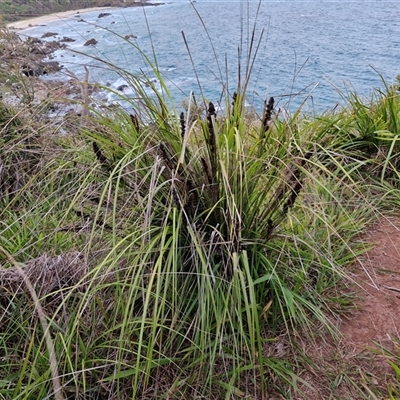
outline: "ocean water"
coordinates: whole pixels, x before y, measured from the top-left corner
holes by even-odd
[[[400,73],[400,1],[335,1],[313,0],[308,1],[220,0],[173,0],[159,6],[123,8],[107,10],[112,15],[98,19],[99,12],[82,13],[66,19],[49,22],[45,25],[24,30],[20,34],[38,37],[49,31],[58,33],[57,40],[65,36],[76,40],[65,50],[56,51],[53,58],[66,68],[55,76],[66,80],[66,72],[70,71],[80,77],[84,76],[83,64],[89,67],[91,81],[107,85],[114,89],[126,83],[122,75],[109,65],[115,65],[136,75],[151,74],[147,58],[157,66],[176,104],[189,97],[191,91],[199,98],[204,97],[223,106],[226,93],[232,94],[236,90],[239,80],[242,84],[249,75],[247,102],[259,108],[270,95],[275,98],[278,107],[294,110],[302,104],[306,112],[323,112],[344,103],[343,96],[350,90],[368,98],[373,88],[383,88],[382,76],[390,85]],[[94,37],[99,43],[95,46],[85,47],[83,43]],[[107,93],[107,101],[114,102],[117,96]],[[129,88],[123,92],[127,97],[134,94]],[[127,35],[135,35],[128,42],[122,39]]]

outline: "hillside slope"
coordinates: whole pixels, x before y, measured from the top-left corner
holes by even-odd
[[[5,22],[12,22],[39,15],[42,15],[51,13],[84,8],[102,6],[127,6],[133,3],[141,2],[140,1],[130,0],[42,0],[44,1],[36,0],[0,0],[0,14]]]

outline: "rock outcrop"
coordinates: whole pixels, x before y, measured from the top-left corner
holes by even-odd
[[[48,32],[44,33],[41,37],[41,38],[45,38],[58,36],[58,33],[52,32]]]
[[[84,45],[85,46],[95,45],[99,42],[96,39],[92,38],[93,39],[89,39]]]

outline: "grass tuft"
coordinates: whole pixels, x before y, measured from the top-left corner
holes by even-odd
[[[0,345],[6,361],[0,367],[0,394],[9,398],[30,399],[47,397],[98,399],[153,398],[262,399],[298,390],[297,361],[293,358],[299,333],[316,340],[315,331],[326,329],[333,337],[339,334],[332,320],[349,301],[341,288],[349,263],[366,248],[353,240],[373,218],[382,192],[393,201],[397,194],[397,135],[399,98],[392,87],[367,104],[352,93],[347,109],[313,118],[298,111],[282,120],[271,96],[258,117],[255,112],[250,120],[245,106],[254,48],[260,45],[252,38],[244,80],[240,77],[235,95],[226,94],[225,111],[204,97],[197,103],[191,93],[185,112],[178,110],[158,69],[147,57],[152,77],[134,75],[114,66],[135,92],[131,99],[119,94],[132,113],[120,107],[108,111],[92,106],[86,91],[81,105],[84,117],[67,135],[49,135],[32,124],[32,113],[26,119],[1,105],[0,122],[4,148],[1,152],[1,184],[8,188],[2,198],[0,233],[2,255],[0,305]],[[292,350],[277,353],[283,336]],[[162,90],[156,90],[153,75],[158,79]],[[82,89],[88,86],[88,69]]]

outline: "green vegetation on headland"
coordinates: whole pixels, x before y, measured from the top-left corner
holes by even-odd
[[[1,69],[0,79],[14,91],[13,107],[6,97],[0,103],[0,399],[237,399],[304,398],[302,388],[312,392],[313,386],[300,375],[309,364],[315,375],[325,373],[309,360],[299,345],[307,338],[311,346],[327,334],[337,339],[338,331],[333,319],[347,310],[353,300],[346,286],[349,264],[368,247],[354,239],[379,214],[399,209],[400,97],[396,87],[386,86],[384,91],[375,91],[370,100],[361,100],[355,93],[348,95],[344,109],[315,116],[303,115],[301,110],[283,118],[270,97],[262,110],[247,112],[245,105],[247,86],[239,86],[235,93],[226,93],[222,113],[208,100],[189,100],[185,108],[174,104],[155,66],[148,62],[161,84],[163,96],[154,88],[154,81],[119,70],[137,95],[130,100],[132,112],[98,103],[90,95],[98,87],[73,79],[81,94],[72,101],[61,91],[70,89],[70,83],[41,95],[36,76],[27,76],[17,69]],[[341,371],[326,398],[376,399],[399,396],[399,383],[383,389],[359,369]],[[400,361],[393,358],[392,367],[398,371]]]
[[[0,3],[0,12],[5,22],[12,22],[32,17],[59,12],[94,7],[100,7],[104,6],[111,7],[125,7],[141,3],[142,1],[129,0],[50,0],[45,1],[25,0],[2,0]],[[142,2],[146,4],[146,0],[143,0]]]

